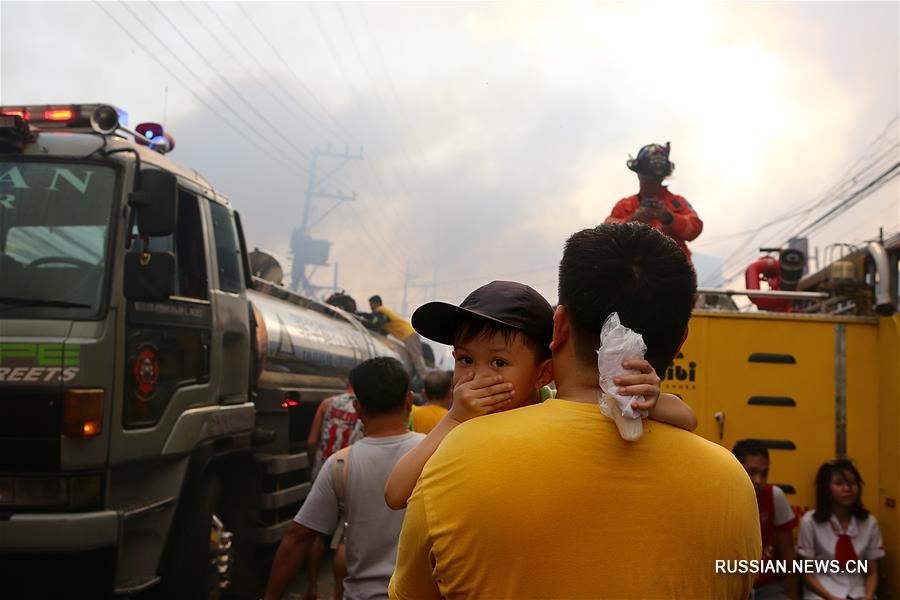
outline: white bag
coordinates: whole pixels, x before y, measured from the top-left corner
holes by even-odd
[[[621,437],[627,441],[637,441],[643,434],[642,417],[647,417],[647,411],[635,411],[630,404],[642,396],[623,396],[618,393],[618,386],[612,381],[616,377],[622,375],[639,374],[637,370],[627,370],[622,367],[623,361],[643,358],[646,351],[646,346],[641,335],[622,325],[617,313],[613,312],[605,321],[600,335],[601,346],[597,351],[598,357],[599,382],[602,390],[599,399],[600,408],[604,415],[614,419]]]

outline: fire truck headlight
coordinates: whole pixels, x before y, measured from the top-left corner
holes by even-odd
[[[12,481],[12,500],[9,504],[21,506],[59,506],[67,504],[67,488],[65,478],[23,478]]]
[[[36,509],[54,507],[64,507],[72,509],[91,509],[100,507],[102,497],[103,479],[101,475],[88,475],[69,477],[30,477],[0,478],[0,506],[4,507]]]

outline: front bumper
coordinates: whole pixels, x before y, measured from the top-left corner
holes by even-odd
[[[0,515],[0,577],[4,597],[16,598],[63,597],[105,598],[112,595],[117,562],[120,514],[114,511],[64,514],[17,513],[5,520]]]
[[[118,545],[120,526],[120,514],[115,511],[98,511],[85,513],[14,513],[8,520],[0,520],[0,552],[60,552],[88,550]]]

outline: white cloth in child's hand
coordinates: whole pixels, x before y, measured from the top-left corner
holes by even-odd
[[[610,397],[614,399],[624,417],[631,419],[638,419],[642,417],[647,417],[648,411],[635,411],[630,405],[641,396],[625,396],[618,394],[618,387],[613,381],[615,377],[622,375],[639,374],[638,370],[628,370],[622,367],[623,361],[643,358],[646,351],[646,346],[641,335],[622,325],[617,313],[613,312],[606,320],[601,330],[600,338],[601,346],[597,351],[598,357],[599,382],[602,390]],[[601,393],[601,409],[603,395]]]

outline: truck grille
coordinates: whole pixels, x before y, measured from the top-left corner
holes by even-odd
[[[58,390],[37,390],[25,388],[13,388],[1,387],[0,392],[0,472],[49,471],[59,471],[60,464],[61,415],[64,402],[62,392]]]

